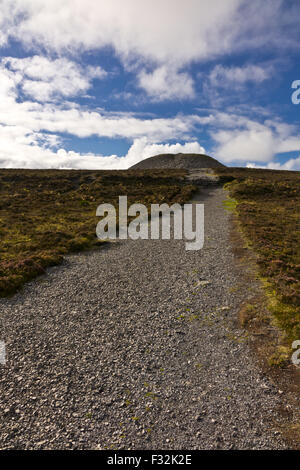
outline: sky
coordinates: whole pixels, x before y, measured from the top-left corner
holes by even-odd
[[[205,153],[230,166],[242,166],[300,170],[300,4],[297,0],[123,0],[0,0],[0,168],[15,168],[125,169],[145,158],[161,153]]]

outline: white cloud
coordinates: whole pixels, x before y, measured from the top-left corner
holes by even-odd
[[[14,104],[7,112],[0,107],[0,122],[6,123],[10,125],[23,125],[25,122],[33,131],[38,132],[44,131],[56,133],[67,133],[82,138],[93,136],[113,138],[125,138],[129,140],[143,136],[147,136],[150,140],[159,142],[160,141],[187,137],[193,128],[196,122],[196,117],[192,116],[181,116],[170,118],[143,119],[130,116],[116,116],[97,112],[83,111],[79,108],[71,106],[67,109],[45,105],[38,106],[34,103],[27,102]]]
[[[48,2],[41,0],[5,0],[6,7],[2,14],[2,36],[0,44],[10,37],[21,41],[25,47],[35,50],[41,47],[60,53],[70,52],[75,53],[112,46],[118,56],[126,67],[138,74],[138,83],[154,100],[185,99],[194,96],[193,79],[185,72],[179,72],[180,68],[192,61],[207,59],[231,49],[236,31],[230,24],[235,16],[241,0],[211,0],[208,4],[197,0],[155,0],[151,2],[142,2],[138,0],[100,0],[96,2],[92,0],[52,0]],[[34,81],[30,79],[23,84],[23,92],[39,100],[47,100],[54,95],[53,80]],[[62,96],[70,96],[77,91],[72,89],[73,80],[67,85],[64,75],[57,85]],[[152,73],[138,71],[146,64],[152,66]],[[86,89],[82,80],[77,80],[78,91]],[[38,66],[40,75],[43,68]]]
[[[167,152],[203,152],[202,147],[196,142],[190,142],[196,130],[207,128],[215,144],[213,155],[225,162],[271,162],[278,152],[300,151],[300,141],[297,127],[286,124],[278,120],[267,119],[261,123],[240,114],[211,111],[207,116],[189,115],[178,115],[170,118],[138,117],[131,113],[113,113],[102,110],[92,111],[81,108],[78,104],[70,102],[54,103],[26,101],[20,102],[18,98],[18,87],[22,85],[25,74],[33,79],[43,73],[45,80],[51,76],[53,63],[47,63],[50,69],[40,72],[37,66],[40,62],[14,62],[11,58],[0,65],[0,113],[1,141],[0,156],[1,166],[28,167],[81,167],[99,168],[124,167],[152,154]],[[114,156],[106,157],[94,155],[81,155],[75,152],[63,153],[63,143],[60,139],[60,134],[68,134],[82,138],[94,136],[112,138],[125,138],[130,142],[134,142],[125,159]],[[173,146],[167,142],[171,140],[189,141],[184,146],[177,144]],[[8,64],[16,69],[12,70],[6,68]]]
[[[42,56],[32,56],[34,57],[20,58],[7,57],[2,59],[2,63],[10,70],[21,76],[20,85],[24,93],[28,96],[39,101],[49,101],[63,97],[69,97],[85,93],[90,87],[93,79],[101,79],[108,74],[102,68],[89,66],[84,69],[74,62],[64,58],[60,58],[52,60]]]
[[[296,158],[292,158],[281,164],[273,161],[268,163],[267,165],[258,165],[254,163],[247,163],[246,167],[251,168],[259,168],[268,169],[283,170],[296,171],[300,171],[300,156]]]
[[[136,139],[129,149],[127,155],[120,157],[113,155],[109,156],[97,155],[90,153],[86,154],[82,154],[72,151],[67,151],[62,148],[55,151],[45,146],[40,144],[38,136],[32,134],[27,128],[8,127],[0,126],[0,137],[2,144],[0,151],[0,168],[54,169],[126,169],[138,162],[144,159],[157,154],[162,153],[198,152],[203,154],[204,148],[197,142],[188,142],[184,144],[163,144],[159,145],[149,143],[147,138]]]
[[[232,115],[226,115],[226,113],[217,113],[211,121],[211,124],[215,126],[214,130],[210,132],[213,139],[216,143],[215,150],[215,155],[225,162],[271,162],[276,154],[280,153],[300,150],[300,140],[297,134],[297,128],[293,125],[289,125],[276,120],[272,120],[268,119],[261,123],[251,120],[244,116]]]
[[[220,109],[225,106],[225,103],[232,103],[234,101],[239,105],[241,101],[249,101],[248,86],[252,84],[256,84],[256,92],[258,89],[258,85],[274,76],[274,72],[275,68],[274,63],[269,62],[258,65],[252,64],[248,64],[241,66],[224,66],[220,64],[214,66],[208,75],[203,81],[203,94],[206,100]]]
[[[154,100],[185,99],[193,97],[194,93],[193,80],[183,68],[192,63],[210,60],[231,53],[264,46],[264,51],[268,48],[299,48],[298,33],[297,9],[282,0],[252,0],[211,0],[207,2],[196,0],[157,0],[150,1],[132,0],[63,0],[2,0],[0,15],[0,47],[11,38],[19,40],[29,50],[46,50],[51,52],[80,54],[86,51],[112,47],[124,65],[137,74],[138,83]],[[221,73],[226,82],[244,83],[246,74],[257,81],[263,80],[268,71],[255,66],[249,66],[247,70],[237,68],[213,70],[211,78],[217,80]],[[34,81],[31,77],[23,85],[23,91],[40,100],[51,99],[54,93],[52,80]],[[61,78],[61,85],[57,85],[62,96],[69,96],[87,89],[84,75],[81,75],[74,87]]]
[[[275,144],[274,137],[270,129],[258,130],[251,129],[253,130],[240,130],[234,131],[220,130],[213,136],[218,145],[217,154],[224,162],[241,161],[246,161],[250,160],[255,161],[268,161],[273,157],[275,149]]]
[[[1,41],[10,36],[20,40],[29,47],[40,45],[50,50],[60,51],[65,50],[81,51],[109,46],[113,47],[124,62],[138,56],[161,65],[167,62],[181,66],[196,60],[210,59],[224,53],[254,47],[298,47],[296,41],[298,26],[297,5],[292,7],[282,0],[251,0],[211,0],[207,2],[196,0],[155,0],[151,1],[129,0],[84,0],[52,0],[47,2],[43,0],[4,0],[2,11]]]
[[[4,26],[8,23],[6,34],[19,39],[29,46],[36,44],[42,45],[48,49],[59,51],[64,49],[73,50],[85,50],[104,47],[108,45],[112,45],[120,56],[125,61],[136,55],[162,63],[169,61],[183,64],[198,58],[205,58],[228,49],[232,45],[233,28],[228,26],[235,17],[240,0],[212,0],[208,3],[195,0],[153,0],[153,2],[142,2],[138,0],[100,0],[96,2],[92,0],[63,0],[52,0],[48,2],[41,0],[5,0],[6,8]],[[15,25],[11,24],[13,17]]]
[[[40,103],[29,101],[18,102],[17,85],[22,84],[23,76],[21,71],[11,72],[2,64],[0,68],[0,80],[1,84],[0,93],[0,124],[11,126],[25,127],[34,132],[68,133],[82,138],[93,136],[115,138],[126,138],[130,140],[145,136],[153,142],[173,139],[186,138],[193,129],[197,121],[197,116],[177,116],[173,118],[138,118],[129,113],[108,113],[97,111],[82,110],[76,103]],[[18,63],[18,67],[24,66],[24,63]]]
[[[148,73],[143,70],[140,73],[138,77],[139,81],[139,86],[145,90],[149,96],[155,98],[153,99],[158,101],[174,99],[191,99],[194,95],[194,84],[192,78],[186,73],[180,72],[170,67],[162,66],[155,69],[152,73]]]
[[[260,83],[270,77],[274,69],[270,66],[264,66],[266,67],[250,64],[240,67],[235,66],[231,67],[225,67],[221,65],[216,65],[212,70],[209,75],[209,80],[211,85],[221,87],[228,87],[232,86],[243,85],[250,82]]]
[[[175,144],[154,144],[148,142],[147,138],[142,138],[140,139],[136,139],[133,144],[129,150],[126,159],[130,162],[130,166],[149,157],[160,154],[165,153],[205,153],[205,149],[197,141],[191,142],[187,142],[184,144],[177,143]]]
[[[0,65],[0,80],[1,84],[0,93],[0,167],[29,168],[125,168],[153,152],[173,149],[179,152],[185,149],[196,150],[201,147],[194,143],[172,145],[155,145],[155,142],[187,138],[193,130],[198,121],[197,116],[177,116],[173,118],[160,119],[156,118],[139,118],[129,113],[111,113],[82,110],[76,103],[67,103],[60,105],[56,103],[40,103],[29,101],[18,102],[17,86],[22,83],[24,63],[17,63],[18,70],[14,72],[6,68],[4,64]],[[63,148],[63,143],[59,136],[62,132],[82,138],[92,136],[115,138],[125,138],[134,143],[125,159],[114,156],[105,157],[91,154],[84,155],[74,152],[66,152]],[[39,76],[39,72],[31,70],[28,74]]]

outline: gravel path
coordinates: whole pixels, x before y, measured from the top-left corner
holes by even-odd
[[[247,287],[236,289],[240,279],[229,244],[229,214],[223,209],[222,202],[226,196],[221,188],[207,188],[199,200],[205,203],[205,247],[199,251],[185,251],[184,241],[143,240],[118,242],[98,251],[69,256],[62,266],[49,269],[48,274],[32,282],[13,298],[0,300],[1,329],[0,338],[6,342],[8,364],[0,366],[0,410],[1,416],[0,449],[52,449],[76,448],[81,449],[280,449],[285,447],[278,432],[273,429],[280,397],[278,391],[258,369],[250,355],[245,332],[236,326],[238,304],[248,296]]]

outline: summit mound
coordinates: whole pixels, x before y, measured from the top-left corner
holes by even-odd
[[[161,154],[151,157],[141,161],[131,167],[131,169],[161,169],[165,168],[176,169],[180,168],[182,169],[205,168],[209,168],[226,167],[215,159],[211,157],[204,154],[187,154],[179,153],[177,154]]]

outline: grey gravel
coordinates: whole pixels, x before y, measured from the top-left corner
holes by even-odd
[[[226,196],[221,188],[206,188],[198,200],[205,203],[205,245],[201,251],[186,251],[184,241],[146,240],[117,242],[97,251],[68,256],[62,266],[49,269],[47,274],[28,284],[15,297],[0,300],[1,331],[0,338],[6,342],[8,364],[0,366],[0,408],[1,418],[0,449],[284,449],[285,445],[275,427],[278,418],[276,411],[281,399],[276,387],[259,369],[250,353],[246,332],[238,327],[236,319],[239,304],[252,294],[246,285],[233,290],[240,282],[242,273],[236,265],[229,241],[229,213],[224,210],[222,203]]]

